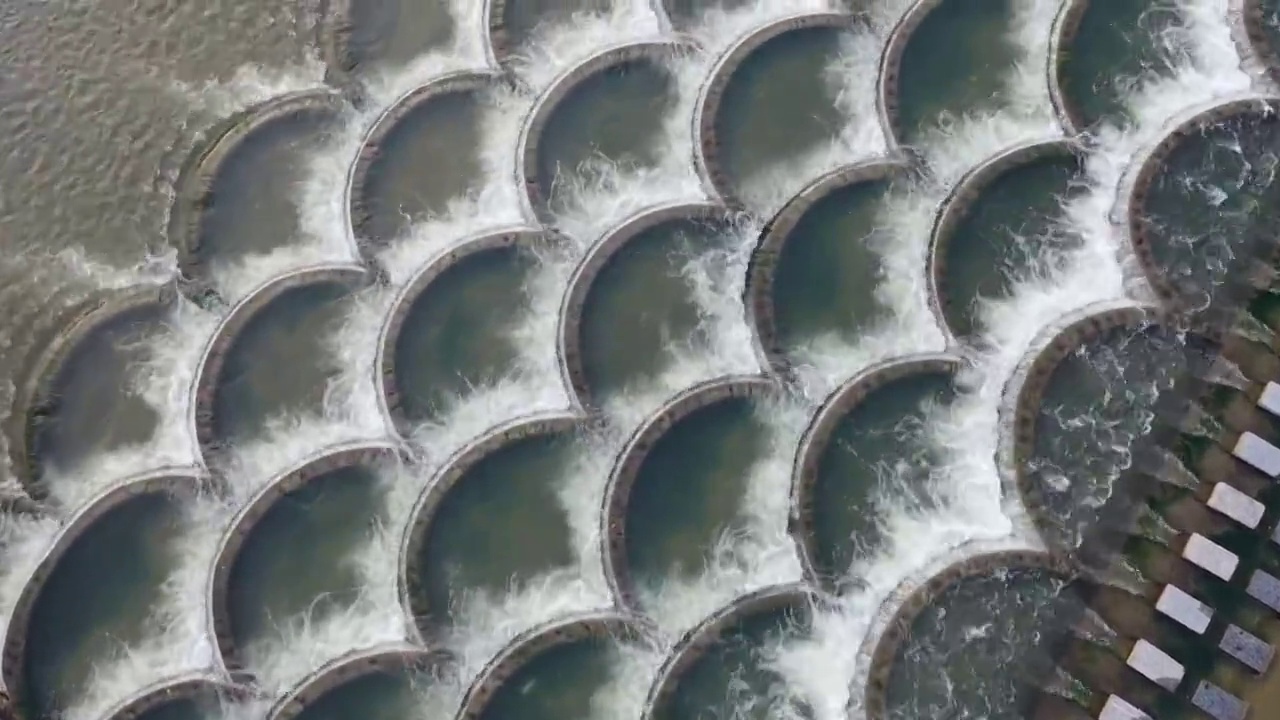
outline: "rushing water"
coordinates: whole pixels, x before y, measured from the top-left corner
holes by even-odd
[[[878,361],[944,351],[960,370],[898,377],[839,414],[813,483],[815,570],[832,595],[814,606],[796,598],[727,623],[656,713],[664,718],[840,719],[861,713],[870,654],[900,600],[947,564],[983,549],[1033,549],[1070,540],[1125,460],[1176,355],[1100,338],[1061,363],[1039,413],[1030,468],[1069,538],[1040,537],[1005,481],[1013,474],[1006,426],[1027,365],[1066,319],[1154,299],[1128,243],[1128,188],[1151,146],[1186,112],[1261,90],[1240,68],[1223,0],[1093,3],[1058,84],[1089,125],[1078,152],[1014,163],[983,185],[950,237],[941,282],[929,273],[934,220],[972,170],[1013,148],[1066,137],[1045,76],[1057,0],[944,0],[905,41],[898,77],[878,79],[882,54],[914,2],[881,0],[853,22],[780,34],[742,58],[740,44],[776,20],[848,9],[833,0],[509,1],[496,19],[474,2],[352,0],[350,19],[326,16],[345,4],[50,2],[0,10],[0,120],[6,152],[0,153],[0,371],[6,408],[27,396],[40,353],[79,302],[106,292],[200,282],[217,293],[179,299],[96,326],[47,373],[58,399],[27,432],[27,417],[7,416],[5,487],[38,475],[49,515],[0,515],[0,619],[12,617],[39,561],[95,498],[155,472],[212,478],[204,492],[138,498],[110,510],[65,551],[36,601],[27,632],[22,695],[37,717],[96,718],[147,687],[191,672],[215,680],[227,670],[209,626],[211,569],[249,503],[293,470],[354,446],[384,450],[379,463],[319,472],[258,517],[226,574],[234,663],[255,680],[256,697],[164,706],[155,717],[239,720],[262,714],[311,673],[353,651],[420,644],[419,626],[451,657],[443,668],[379,672],[342,685],[306,711],[307,718],[449,717],[487,664],[522,633],[583,613],[638,611],[639,637],[578,637],[529,658],[491,699],[484,717],[637,717],[683,636],[745,594],[809,582],[797,546],[792,478],[801,445],[828,394]],[[1049,585],[996,575],[961,584],[917,619],[939,642],[905,646],[894,669],[890,709],[1008,717],[1014,693],[999,660],[1032,629],[1011,621]],[[1148,203],[1162,231],[1158,262],[1203,293],[1220,283],[1228,263],[1197,265],[1208,234],[1214,259],[1242,256],[1273,191],[1275,140],[1249,119],[1191,142],[1213,150],[1202,163],[1177,154]],[[308,94],[320,104],[249,133],[205,180],[195,179],[188,158],[221,124]],[[616,598],[602,550],[617,458],[646,451],[624,504],[622,549],[637,596]],[[803,209],[776,259],[752,254],[780,210],[825,173],[873,162],[885,173],[841,185]],[[770,392],[712,401],[672,422],[663,404],[702,382],[743,376],[768,379]],[[393,109],[427,85],[468,72],[477,82],[398,115]],[[574,69],[609,50],[647,46],[556,97]],[[451,481],[411,557],[401,558],[427,490]],[[986,648],[945,677],[914,681],[955,647]],[[491,448],[476,440],[523,426],[522,419],[562,425]],[[746,281],[762,264],[773,273],[765,321]],[[734,64],[714,117],[701,117],[710,78]],[[562,327],[570,291],[587,275],[580,327]],[[669,211],[614,250],[597,253],[652,213]],[[566,354],[577,348],[587,397],[578,397]],[[472,252],[501,233],[529,240]],[[989,604],[1000,610],[985,624],[968,616]],[[302,269],[312,278],[293,288],[279,283]],[[198,239],[197,263],[175,235]],[[1099,482],[1085,486],[1067,479],[1084,469]],[[404,602],[431,610],[410,620]]]

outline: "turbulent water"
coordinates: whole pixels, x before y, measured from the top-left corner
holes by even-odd
[[[574,414],[556,456],[507,465],[520,504],[473,493],[437,512],[481,524],[472,544],[432,535],[450,561],[447,617],[430,643],[452,655],[447,670],[412,685],[388,716],[451,716],[486,665],[520,634],[576,614],[612,610],[642,619],[644,642],[604,641],[600,671],[574,689],[549,682],[558,672],[587,674],[592,662],[549,659],[509,682],[532,695],[529,716],[639,717],[681,637],[737,598],[766,588],[816,583],[797,547],[793,474],[811,422],[831,393],[878,363],[929,353],[948,353],[947,395],[875,420],[887,439],[859,488],[856,525],[877,531],[824,586],[840,589],[801,621],[742,630],[743,654],[726,640],[680,684],[669,716],[732,718],[862,717],[872,650],[901,601],[938,570],[979,552],[1046,547],[1013,487],[1009,427],[1028,364],[1069,321],[1156,300],[1128,241],[1128,188],[1152,145],[1190,112],[1271,90],[1265,77],[1244,72],[1224,0],[1176,0],[1177,22],[1142,39],[1153,61],[1118,85],[1120,111],[1083,131],[1080,170],[1057,200],[1048,237],[1020,237],[1021,217],[1003,219],[1002,294],[970,298],[972,331],[958,336],[937,313],[930,243],[937,214],[972,169],[1012,147],[1074,136],[1054,110],[1049,81],[1058,0],[1008,0],[982,21],[1002,49],[964,57],[985,84],[913,129],[908,149],[878,96],[883,55],[912,1],[880,0],[819,43],[771,41],[746,57],[726,91],[714,148],[740,170],[725,198],[710,177],[698,124],[708,82],[742,40],[779,19],[849,11],[834,0],[746,0],[719,5],[620,0],[606,8],[527,2],[497,52],[478,2],[374,3],[359,11],[350,41],[362,54],[354,70],[331,66],[334,28],[346,22],[305,4],[18,2],[0,11],[0,213],[2,406],[19,410],[30,368],[67,308],[107,290],[186,287],[170,222],[188,157],[224,119],[287,94],[338,88],[335,111],[308,137],[271,140],[272,184],[251,191],[226,213],[266,213],[275,245],[203,265],[219,303],[181,297],[108,354],[128,354],[113,371],[84,361],[56,377],[68,387],[106,387],[82,403],[62,402],[63,424],[35,459],[48,512],[0,516],[0,618],[11,618],[43,557],[101,496],[161,472],[216,477],[213,486],[175,500],[175,518],[145,529],[160,550],[117,578],[68,551],[63,563],[101,576],[116,602],[89,631],[120,637],[106,648],[74,645],[52,664],[27,663],[27,694],[70,720],[99,718],[143,690],[186,674],[221,680],[229,671],[209,627],[214,562],[251,504],[284,472],[343,447],[379,447],[365,506],[306,505],[292,517],[298,550],[341,569],[296,573],[326,590],[294,608],[269,578],[261,592],[286,609],[236,645],[255,692],[203,710],[209,717],[260,718],[274,702],[345,652],[423,643],[403,607],[401,555],[423,498],[476,439],[527,417]],[[758,239],[789,200],[826,172],[878,159],[912,163],[828,234],[863,247],[866,282],[850,307],[818,297],[811,329],[789,332],[785,374],[774,368],[744,297]],[[404,197],[431,210],[403,215],[398,235],[375,245],[353,231],[354,169],[369,136],[416,89],[460,71],[510,73],[476,94],[470,148],[440,142],[429,165],[407,163]],[[724,217],[696,232],[652,231],[643,242],[668,244],[646,255],[628,245],[586,298],[631,291],[608,301],[658,343],[598,356],[646,370],[586,399],[574,391],[560,339],[566,303],[586,259],[629,220],[659,208],[698,203],[724,205]],[[662,428],[651,452],[676,458],[637,481],[673,485],[667,497],[645,485],[625,521],[656,560],[637,573],[635,607],[614,594],[616,569],[602,555],[611,474],[664,403],[698,384],[728,376],[763,377],[773,390],[729,412],[716,403]],[[227,362],[237,397],[254,397],[252,432],[220,434],[213,453],[198,440],[198,383],[209,348],[244,300],[288,272],[320,266],[379,274],[319,309],[303,304],[244,329]],[[524,188],[527,123],[563,76],[607,48],[651,42],[688,44],[657,59],[663,96],[615,110],[609,91],[634,79],[621,71],[550,122],[580,112],[582,133],[616,133],[597,147],[553,127],[538,152],[586,160],[558,166],[550,205]],[[1052,457],[1104,441],[1114,451],[1086,469],[1104,479],[1125,465],[1127,443],[1150,427],[1149,404],[1168,378],[1105,347],[1103,337],[1073,356],[1075,370],[1139,407],[1133,413],[1058,407],[1051,387],[1040,424]],[[522,275],[463,263],[441,274],[439,302],[463,319],[430,326],[430,358],[406,355],[387,322],[423,269],[493,233],[536,229],[551,224],[556,241],[525,250]],[[384,396],[384,353],[393,354],[405,394],[408,363],[444,388],[410,418]],[[5,486],[16,487],[19,476],[25,417],[7,416]],[[906,45],[903,67],[914,73],[952,71],[922,43]],[[959,695],[891,706],[951,707],[972,718],[973,682]],[[922,117],[930,88],[902,87],[898,101]],[[732,82],[780,84],[758,102]],[[822,117],[790,137],[795,106]],[[1060,485],[1073,469],[1039,464],[1035,472]],[[460,191],[423,200],[451,172]],[[34,612],[32,627],[56,624],[57,610]],[[648,302],[677,318],[643,319]],[[583,344],[628,341],[583,333]],[[316,523],[343,515],[341,531]],[[56,573],[48,588],[75,586]]]

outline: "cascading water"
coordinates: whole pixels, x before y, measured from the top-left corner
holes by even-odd
[[[161,571],[146,630],[95,661],[85,681],[39,698],[71,720],[97,718],[152,684],[192,672],[212,679],[251,677],[253,692],[220,705],[221,718],[260,717],[318,669],[354,651],[424,645],[448,653],[448,670],[412,686],[415,713],[435,718],[494,701],[477,682],[512,642],[539,642],[560,619],[615,613],[642,627],[642,642],[606,640],[605,671],[564,706],[597,718],[668,716],[650,704],[669,673],[688,673],[699,694],[716,674],[689,669],[735,662],[734,641],[750,647],[748,667],[720,669],[729,680],[715,717],[839,719],[880,712],[866,704],[875,651],[899,608],[933,575],[967,558],[1046,548],[1013,483],[1021,471],[1073,488],[1070,471],[1019,455],[1009,438],[1031,362],[1076,320],[1148,306],[1156,299],[1128,239],[1129,196],[1145,154],[1185,113],[1265,89],[1241,70],[1224,0],[1179,0],[1176,25],[1158,28],[1159,68],[1120,84],[1123,117],[1106,117],[1076,138],[1081,160],[1046,235],[1029,239],[1008,219],[1010,242],[1025,251],[1000,258],[1005,294],[972,298],[972,332],[958,332],[940,312],[946,269],[934,257],[940,208],[963,204],[970,171],[1011,148],[1067,138],[1072,120],[1057,115],[1046,74],[1059,0],[1011,0],[992,18],[955,0],[882,2],[846,22],[803,28],[804,17],[848,12],[832,0],[745,0],[680,12],[643,0],[567,12],[526,28],[468,2],[441,2],[449,37],[396,62],[346,61],[339,31],[276,70],[250,64],[214,80],[174,79],[168,91],[190,102],[189,118],[225,118],[304,90],[337,108],[316,138],[296,142],[298,180],[283,190],[297,222],[287,241],[235,257],[198,257],[213,245],[154,253],[141,265],[120,270],[69,249],[56,254],[74,293],[177,281],[170,257],[212,294],[172,300],[145,334],[143,360],[128,369],[128,389],[155,412],[150,439],[100,448],[73,468],[27,463],[47,515],[0,514],[0,611],[11,642],[41,617],[23,591],[49,580],[36,571],[46,553],[62,553],[68,520],[111,491],[162,469],[208,481],[180,504],[180,531],[164,542],[172,562]],[[292,471],[358,445],[378,448],[374,510],[355,542],[322,558],[351,570],[350,601],[322,613],[317,601],[236,648],[214,631],[216,566],[254,499]],[[461,586],[428,618],[410,618],[418,560],[407,539],[426,497],[469,452],[484,450],[457,482],[495,470],[484,464],[524,435],[517,429],[553,415],[571,417],[565,458],[549,481],[552,517],[514,519],[536,532],[552,521],[565,527],[566,557],[499,587]],[[400,207],[402,232],[376,240],[361,233],[362,159],[396,151],[385,127],[414,92],[467,71],[495,76],[468,97],[476,109],[474,171],[464,190],[415,215]],[[890,411],[884,458],[867,459],[866,533],[851,564],[819,578],[804,548],[806,501],[803,453],[853,452],[814,419],[871,416],[878,372],[926,355],[952,369],[935,371],[947,391]],[[226,430],[220,387],[246,381],[234,355],[256,321],[285,306],[282,278],[347,276],[310,353],[281,356],[274,386],[314,370],[322,385],[313,405],[269,404],[250,436]],[[663,340],[645,374],[605,384],[591,362],[570,358],[605,322],[563,326],[576,285],[590,275],[586,304],[661,265],[661,288],[684,293],[674,316],[653,322]],[[1112,351],[1110,336],[1076,336],[1074,360],[1096,373],[1104,391],[1142,407],[1125,417],[1046,406],[1037,431],[1106,444],[1104,480],[1126,465],[1129,443],[1152,426],[1149,408],[1169,377],[1132,372],[1158,360]],[[611,117],[605,100],[598,128],[631,122],[634,147],[614,158],[553,127],[576,92],[647,62],[668,82],[649,119]],[[650,524],[675,538],[637,537],[647,505],[613,483],[659,458],[669,437],[686,438],[691,470],[677,515],[719,525],[700,535],[675,522]],[[733,84],[778,82],[820,66],[822,78],[785,100],[822,115],[824,126],[806,146],[742,122],[734,110],[757,90]],[[179,157],[208,138],[189,129],[157,163],[173,212],[218,208],[217,190],[195,186]],[[989,576],[962,576],[944,598],[963,617],[968,594],[999,586],[1009,602],[1038,604],[1045,578],[991,566]],[[795,587],[825,592],[802,622],[720,636],[717,612],[745,628],[787,604],[748,600],[786,596]],[[825,263],[838,279],[866,271],[858,308],[803,295]],[[680,558],[658,577],[616,567],[615,541],[626,564],[637,542],[679,549]],[[981,52],[961,59],[935,55],[933,32],[950,22],[987,35]],[[833,184],[789,218],[792,201],[818,178],[876,162],[886,175]],[[421,330],[436,304],[483,305],[501,289],[506,307]],[[682,209],[614,249],[602,269],[589,260],[636,219],[663,208]],[[417,331],[456,355],[413,356],[400,337]],[[966,642],[1026,630],[989,624],[947,628]],[[462,148],[438,149],[440,165],[405,172],[448,173],[463,167]],[[36,422],[4,436],[25,454],[46,431]],[[742,162],[754,149],[747,140],[792,149],[767,164]],[[872,392],[831,409],[844,384],[865,374]],[[717,221],[671,230],[700,204],[717,207]],[[418,398],[407,364],[450,391]],[[937,93],[912,78],[972,70]],[[577,71],[620,47],[644,47],[601,70]],[[715,507],[699,507],[704,486],[738,483]],[[265,335],[283,343],[312,341],[286,321]],[[775,222],[793,227],[776,252],[761,248]],[[1212,381],[1241,388],[1241,369],[1215,365]],[[870,271],[821,243],[857,244]],[[672,399],[733,387],[687,411]],[[542,692],[536,673],[494,692]],[[788,33],[827,33],[831,43],[787,44]],[[508,250],[524,264],[517,278],[495,259]],[[504,428],[517,428],[488,450],[472,444]],[[802,329],[794,321],[806,301],[821,311]],[[524,237],[505,246],[473,250],[491,236]],[[675,652],[708,654],[687,668],[671,660]],[[1159,471],[1179,485],[1186,470],[1167,462]],[[946,607],[909,616],[943,624]],[[676,249],[644,256],[639,249],[661,241]],[[731,478],[709,479],[716,465],[739,468]],[[40,405],[44,384],[34,384],[26,412]],[[1088,490],[1099,505],[1111,492],[1105,482]],[[755,283],[767,276],[769,298],[757,303]],[[698,632],[717,632],[718,643],[690,642]],[[1241,328],[1269,344],[1269,328]]]

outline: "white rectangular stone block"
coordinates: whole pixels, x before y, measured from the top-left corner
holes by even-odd
[[[1156,609],[1167,616],[1183,625],[1197,634],[1203,634],[1210,624],[1214,612],[1212,608],[1176,586],[1172,585],[1166,585],[1156,603]]]
[[[1279,417],[1280,417],[1280,385],[1275,382],[1268,382],[1265,386],[1257,402],[1258,406]]]
[[[1208,506],[1250,529],[1256,529],[1261,521],[1265,512],[1263,504],[1230,485],[1225,483],[1216,483],[1208,501]]]
[[[1280,476],[1280,449],[1253,433],[1247,431],[1241,435],[1232,451],[1234,456],[1257,469],[1273,479]]]
[[[1119,696],[1110,695],[1098,716],[1098,720],[1151,720],[1150,716]]]
[[[1189,562],[1217,576],[1225,581],[1230,581],[1240,562],[1237,556],[1201,534],[1195,533],[1190,536],[1182,552],[1182,557]]]
[[[1165,652],[1146,640],[1138,640],[1126,661],[1128,666],[1166,690],[1175,691],[1183,678],[1185,671],[1184,667]]]

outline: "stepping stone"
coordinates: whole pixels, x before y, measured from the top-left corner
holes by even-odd
[[[1098,720],[1152,720],[1150,716],[1119,696],[1110,695],[1098,716]]]
[[[1184,667],[1165,652],[1146,640],[1138,640],[1126,661],[1127,665],[1159,686],[1171,692],[1175,691],[1186,673]]]
[[[1230,581],[1239,564],[1238,556],[1198,533],[1194,533],[1188,539],[1181,556],[1189,562],[1226,581]]]
[[[1246,432],[1241,435],[1232,451],[1234,456],[1274,479],[1280,476],[1280,449],[1276,447],[1252,432]]]
[[[1246,591],[1252,597],[1266,605],[1280,614],[1280,580],[1262,570],[1256,570],[1251,578]]]
[[[1257,406],[1266,410],[1280,418],[1280,384],[1273,382],[1268,382],[1265,386],[1257,402]]]
[[[1261,503],[1232,486],[1225,483],[1216,483],[1209,498],[1207,503],[1209,507],[1250,529],[1256,529],[1261,521],[1265,512],[1265,506]]]
[[[1192,699],[1193,704],[1217,720],[1244,720],[1248,710],[1248,705],[1238,698],[1210,682],[1202,681],[1199,685]]]
[[[1166,585],[1156,603],[1156,609],[1165,615],[1198,634],[1203,634],[1211,622],[1214,611],[1210,607],[1174,585]]]
[[[1224,652],[1252,669],[1258,674],[1263,674],[1267,669],[1274,655],[1274,648],[1264,641],[1234,624],[1229,626],[1218,647]]]

